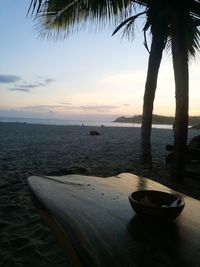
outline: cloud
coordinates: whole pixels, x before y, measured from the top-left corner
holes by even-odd
[[[92,111],[103,112],[118,108],[119,108],[119,106],[103,105],[98,105],[94,106],[81,106],[76,108],[79,109],[86,111]]]
[[[69,107],[61,105],[35,105],[33,106],[26,106],[22,108],[25,109],[39,109],[56,108],[73,109],[83,110],[88,111],[101,111],[114,109],[119,108],[119,106],[105,105],[98,105],[88,106],[90,105],[83,106],[85,105],[79,106],[71,106]]]
[[[26,83],[19,85],[21,87],[26,89],[30,89],[39,87],[43,87],[49,84],[55,80],[48,78],[46,79],[43,80],[43,81],[31,83]]]
[[[129,104],[124,104],[124,106],[128,107],[132,106]]]
[[[4,75],[0,74],[0,83],[14,83],[21,80],[22,79],[18,76],[12,75]]]
[[[59,104],[66,105],[71,105],[71,103],[67,102],[62,102]]]
[[[77,110],[84,111],[89,112],[87,111],[96,112],[109,112],[113,110],[114,109],[120,108],[120,106],[106,105],[96,105],[91,106],[87,105],[77,106],[65,106],[60,104],[57,104],[53,105],[39,105],[25,106],[17,109],[20,110],[36,112],[40,112],[59,109],[61,108],[64,111]]]
[[[34,83],[36,84],[31,83],[33,84],[20,84],[19,87],[26,89],[30,89],[35,88],[40,86],[40,83]]]
[[[47,78],[44,80],[46,84],[48,84],[54,81],[54,79],[48,78]]]
[[[30,90],[29,89],[21,88],[9,88],[10,91],[17,91],[26,92],[30,92]]]
[[[32,91],[30,90],[36,88],[40,87],[44,87],[54,81],[53,79],[49,78],[42,78],[42,81],[35,82],[31,83],[24,82],[20,84],[16,84],[14,88],[11,88],[7,90],[13,91],[30,92]],[[17,81],[21,80],[19,79],[17,80],[15,81]],[[13,76],[16,77],[18,76]]]
[[[39,111],[43,110],[57,108],[64,107],[61,105],[37,105],[33,106],[26,106],[19,109],[28,110],[33,110],[31,111],[36,110],[41,110]]]

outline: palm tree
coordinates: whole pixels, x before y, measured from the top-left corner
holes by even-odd
[[[162,52],[165,46],[167,38],[169,44],[172,48],[172,53],[176,88],[175,139],[175,149],[173,166],[172,171],[178,181],[182,181],[186,155],[188,119],[188,59],[189,55],[195,56],[195,52],[199,47],[199,33],[198,29],[200,14],[200,4],[198,0],[187,0],[180,4],[178,0],[172,1],[168,0],[158,1],[160,0],[122,1],[110,1],[106,0],[102,1],[87,0],[83,1],[78,0],[70,1],[54,0],[49,1],[45,0],[32,0],[31,4],[33,12],[37,9],[36,13],[39,17],[40,23],[42,22],[46,34],[51,36],[52,32],[58,34],[56,37],[60,35],[62,28],[66,33],[70,33],[74,28],[79,26],[81,22],[90,20],[97,22],[102,22],[103,20],[116,22],[116,18],[120,17],[125,20],[117,29],[125,25],[127,30],[138,16],[146,13],[147,19],[144,29],[144,34],[150,27],[152,35],[152,41],[149,60],[147,77],[145,89],[143,111],[143,118],[141,136],[141,158],[143,162],[151,163],[151,148],[150,141],[153,105],[154,99],[158,72],[162,56]],[[146,11],[127,19],[127,16],[130,16],[133,9],[133,3],[138,3],[146,8]]]
[[[171,5],[171,23],[170,27],[171,31],[171,46],[172,50],[173,62],[175,81],[176,101],[175,122],[175,131],[174,146],[175,144],[174,157],[171,174],[175,177],[177,181],[182,183],[184,180],[184,170],[186,162],[186,152],[188,129],[188,123],[189,83],[189,79],[188,60],[190,56],[195,56],[195,52],[199,49],[199,41],[200,33],[198,28],[199,24],[200,16],[200,1],[182,1],[181,3],[177,0]]]
[[[139,1],[137,2],[146,7],[146,22],[143,30],[144,32],[144,44],[149,52],[149,56],[147,75],[144,94],[142,124],[141,128],[140,161],[143,166],[149,167],[152,165],[151,142],[151,130],[152,124],[153,106],[155,97],[155,93],[157,84],[158,73],[162,57],[162,53],[164,49],[167,42],[168,34],[168,18],[166,15],[166,1],[151,1],[145,0],[143,1]],[[115,33],[120,29],[125,26],[125,31],[127,31],[138,15],[136,15],[126,20],[120,24],[114,32]],[[147,45],[146,38],[146,32],[150,27],[152,37],[150,52]]]
[[[158,71],[162,53],[162,42],[165,43],[166,39],[168,39],[168,46],[171,46],[174,70],[176,97],[175,128],[174,143],[175,147],[174,152],[174,157],[171,172],[172,177],[177,181],[182,183],[184,179],[184,171],[186,160],[186,152],[188,128],[188,101],[189,81],[188,60],[190,56],[194,57],[196,52],[199,48],[199,41],[200,33],[198,27],[200,24],[200,1],[196,0],[188,0],[181,3],[177,0],[173,1],[168,0],[164,1],[139,1],[141,2],[145,2],[153,14],[148,18],[152,18],[151,24],[153,40],[152,41],[152,47],[149,59],[149,65],[144,98],[141,144],[142,147],[141,152],[142,161],[146,163],[151,163],[151,152],[150,141],[153,105]],[[158,46],[155,50],[155,53],[153,52],[154,38],[160,38],[160,42],[158,41]],[[153,79],[149,72],[154,74]],[[162,25],[160,28],[158,24]]]
[[[120,17],[121,19],[125,18],[133,12],[132,3],[138,4],[146,10],[130,17],[121,23],[116,29],[113,34],[119,31],[124,26],[126,26],[123,34],[133,34],[133,24],[138,17],[145,14],[146,23],[143,29],[144,33],[145,46],[148,50],[146,39],[146,31],[150,29],[152,36],[152,42],[151,46],[148,67],[143,106],[143,118],[141,130],[141,163],[150,164],[152,163],[151,149],[151,131],[153,107],[157,82],[157,78],[163,50],[165,46],[167,38],[167,26],[166,22],[163,18],[166,14],[160,12],[161,4],[163,8],[163,2],[157,1],[124,1],[123,4],[119,1],[86,1],[88,6],[79,4],[82,2],[80,1],[43,1],[32,0],[31,4],[33,12],[36,8],[36,14],[39,15],[39,22],[43,24],[43,29],[42,34],[52,37],[58,37],[62,33],[60,29],[64,29],[67,34],[71,32],[76,25],[77,28],[80,22],[92,17],[95,21],[97,16],[98,20],[103,19],[107,16],[110,18]]]
[[[166,37],[163,33],[161,28],[159,24],[152,26],[152,40],[149,58],[148,64],[148,68],[144,94],[143,103],[143,112],[142,119],[140,149],[140,162],[148,167],[152,165],[151,142],[151,131],[152,123],[153,107],[157,85],[158,72],[159,70],[162,57],[162,53],[165,46]]]

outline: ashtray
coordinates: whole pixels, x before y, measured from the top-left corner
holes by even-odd
[[[173,194],[160,191],[150,190],[139,190],[141,191],[136,191],[132,193],[129,197],[129,201],[134,211],[140,216],[153,220],[172,220],[176,218],[182,211],[185,205],[184,200],[181,198]]]

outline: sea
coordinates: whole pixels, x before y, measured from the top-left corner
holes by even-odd
[[[110,127],[135,127],[140,128],[142,124],[136,123],[126,123],[102,121],[82,120],[73,120],[61,119],[33,118],[12,117],[0,117],[0,122],[15,123],[34,124],[54,125],[59,125],[78,126],[92,126],[103,127],[101,126]],[[157,124],[153,124],[152,127],[153,128],[168,129],[172,129],[172,125]]]

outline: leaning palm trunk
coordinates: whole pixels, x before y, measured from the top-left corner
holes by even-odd
[[[184,170],[186,162],[186,149],[187,145],[188,125],[188,106],[189,98],[188,94],[189,86],[188,60],[187,36],[186,27],[186,19],[183,18],[187,16],[186,15],[184,10],[180,10],[182,11],[176,13],[176,16],[180,16],[180,20],[176,20],[177,24],[175,30],[175,34],[172,35],[172,47],[173,63],[175,80],[176,102],[175,120],[174,149],[174,157],[171,170],[172,178],[181,184],[184,180]],[[185,25],[182,23],[185,22]]]
[[[157,84],[157,81],[158,73],[162,57],[162,54],[164,46],[164,35],[159,29],[158,31],[152,32],[153,36],[152,41],[150,53],[148,65],[147,77],[146,81],[144,97],[143,102],[143,113],[141,131],[140,157],[140,161],[142,164],[146,164],[150,167],[152,163],[151,144],[151,130],[152,122],[153,106]]]

